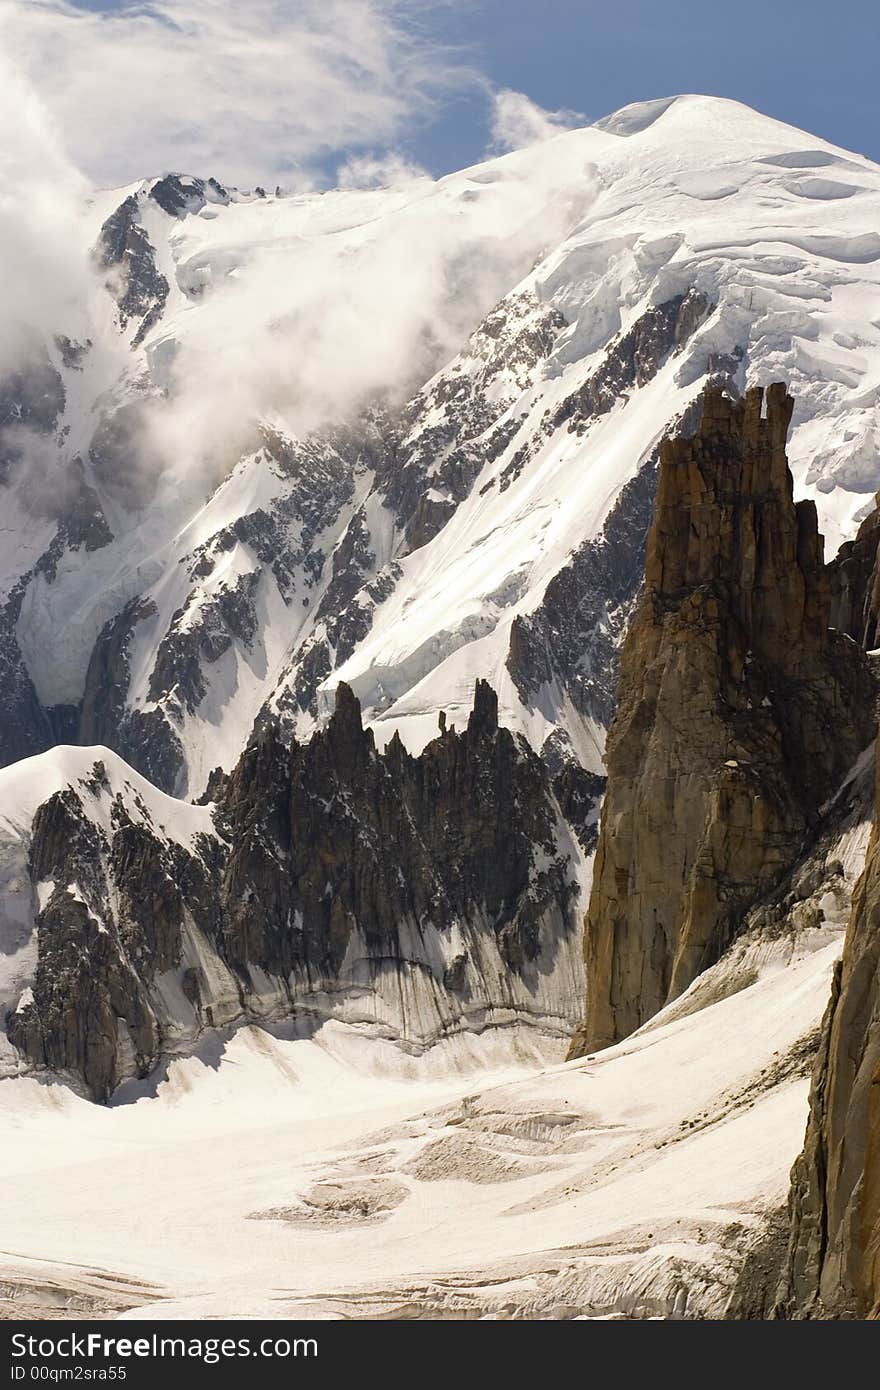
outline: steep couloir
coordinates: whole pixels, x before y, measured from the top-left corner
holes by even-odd
[[[779,383],[734,402],[717,389],[707,389],[697,434],[662,443],[655,514],[647,546],[645,587],[623,645],[618,708],[606,745],[608,779],[586,927],[587,1011],[572,1044],[572,1057],[615,1043],[681,993],[722,952],[746,910],[792,866],[826,799],[874,734],[873,686],[865,652],[850,637],[831,629],[831,586],[812,502],[794,503],[785,440],[794,402]]]

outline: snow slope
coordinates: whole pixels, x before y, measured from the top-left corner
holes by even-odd
[[[821,1019],[840,934],[768,960],[755,983],[697,1013],[664,1024],[662,1018],[622,1044],[584,1062],[527,1071],[528,1044],[484,1038],[415,1062],[332,1023],[310,1042],[248,1028],[194,1058],[175,1061],[154,1095],[106,1110],[28,1078],[0,1083],[4,1136],[0,1165],[5,1215],[0,1277],[23,1307],[60,1306],[151,1317],[436,1317],[719,1316],[731,1293],[745,1247],[786,1197],[789,1168],[802,1143],[808,1083],[798,1051]]]
[[[568,1064],[532,1030],[517,1026],[454,1034],[415,1056],[357,1023],[331,1020],[305,1037],[291,1023],[216,1030],[148,1080],[124,1084],[109,1107],[92,1106],[66,1087],[25,1075],[0,1081],[0,1190],[3,1194],[4,1250],[0,1258],[0,1301],[29,1317],[49,1308],[132,1317],[720,1317],[735,1293],[747,1252],[760,1241],[787,1198],[790,1166],[803,1145],[809,1071],[869,833],[872,767],[868,756],[854,769],[823,836],[780,893],[772,932],[761,904],[727,953],[668,1008],[616,1047]]]

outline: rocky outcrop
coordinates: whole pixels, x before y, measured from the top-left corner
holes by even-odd
[[[53,740],[49,719],[41,705],[21,652],[16,633],[16,625],[20,603],[20,595],[13,595],[0,606],[0,699],[3,713],[0,722],[0,766],[6,766],[20,759],[40,752],[50,746]]]
[[[230,200],[229,192],[213,177],[206,180],[189,175],[170,173],[154,181],[150,188],[149,197],[161,207],[168,215],[181,220],[189,214],[195,214],[202,210],[207,202],[223,204],[228,204]]]
[[[7,1019],[8,1038],[25,1056],[53,1071],[76,1075],[94,1099],[107,1099],[120,1072],[120,1051],[130,1054],[137,1071],[147,1071],[158,1061],[159,1029],[147,995],[155,973],[173,964],[178,950],[182,907],[164,846],[134,825],[117,804],[111,836],[105,838],[84,810],[81,796],[101,795],[100,764],[93,790],[58,792],[36,812],[29,868],[34,882],[46,885],[48,897],[38,919],[38,959],[31,1001]],[[135,867],[133,839],[140,839],[141,862]],[[121,892],[111,909],[110,894],[117,884]],[[112,867],[105,867],[101,856],[108,851]]]
[[[99,266],[112,274],[111,287],[118,306],[120,326],[125,329],[131,321],[139,321],[133,344],[137,346],[160,318],[170,291],[168,281],[158,268],[155,250],[141,221],[140,205],[136,194],[130,194],[102,225],[96,252]]]
[[[512,623],[506,666],[525,704],[531,707],[543,689],[555,681],[568,694],[577,711],[601,725],[608,725],[614,712],[619,645],[644,573],[645,542],[651,518],[656,482],[656,459],[652,456],[622,489],[600,535],[584,543],[549,582],[540,606],[531,613],[517,616]]]
[[[880,538],[880,504],[862,521],[855,538],[844,542],[828,568],[832,596],[831,621],[834,628],[846,633],[867,650],[875,650],[880,642],[878,627],[880,620],[880,570],[875,566]]]
[[[45,436],[51,435],[65,408],[66,394],[62,378],[44,350],[35,355],[18,369],[0,380],[0,483],[6,481],[9,467],[25,453],[23,442],[29,433]]]
[[[514,400],[530,385],[567,323],[561,312],[539,301],[532,292],[521,292],[502,300],[471,335],[463,352],[416,395],[403,412],[398,445],[379,484],[410,550],[420,549],[443,529],[488,463],[501,456],[521,428],[522,420],[509,412]]]
[[[95,643],[87,670],[83,696],[78,713],[76,741],[85,746],[100,745],[111,747],[163,792],[182,794],[185,788],[185,757],[179,734],[164,708],[137,709],[128,706],[131,648],[138,625],[154,617],[157,609],[150,599],[134,598],[102,628]],[[199,667],[194,664],[193,671],[199,675]]]
[[[155,662],[149,678],[148,696],[151,701],[164,700],[179,711],[195,712],[208,690],[204,668],[216,662],[232,645],[234,638],[249,649],[257,632],[255,600],[261,574],[258,569],[239,576],[234,583],[222,583],[206,598],[194,602],[194,595],[174,614],[167,631],[157,648]]]
[[[784,445],[793,402],[780,384],[733,401],[714,388],[706,391],[699,431],[662,444],[657,501],[647,548],[645,587],[622,647],[618,710],[607,743],[608,780],[586,926],[587,1016],[571,1047],[574,1056],[618,1041],[682,992],[724,950],[747,909],[791,867],[822,806],[874,733],[873,685],[864,653],[848,636],[829,630],[831,595],[813,503],[794,503]]]
[[[203,829],[183,835],[172,831],[173,801],[151,810],[131,784],[110,786],[104,767],[57,793],[36,812],[30,850],[30,873],[41,908],[36,922],[39,961],[31,992],[8,1021],[9,1038],[32,1064],[75,1076],[95,1099],[105,1100],[125,1076],[145,1076],[174,1041],[238,1017],[293,1014],[317,1020],[352,1008],[359,1024],[373,1013],[383,1034],[418,1048],[457,1028],[534,1016],[561,1034],[566,1029],[565,968],[552,975],[575,939],[573,848],[544,765],[520,738],[498,726],[496,695],[478,680],[472,714],[461,733],[447,728],[416,758],[396,739],[380,754],[348,686],[340,685],[333,718],[305,745],[286,746],[274,725],[262,729],[231,774],[212,778],[213,808],[185,808]]]
[[[865,869],[856,890],[843,953],[823,1026],[822,1046],[813,1073],[805,1147],[793,1170],[789,1208],[790,1244],[775,1308],[776,1317],[880,1317],[880,837],[876,818]]]
[[[222,801],[231,850],[224,880],[226,953],[239,963],[255,961],[264,969],[285,971],[307,963],[335,975],[355,933],[381,958],[397,958],[402,932],[422,936],[427,925],[446,933],[477,913],[496,936],[502,957],[516,970],[537,958],[542,915],[555,903],[565,912],[571,893],[564,859],[558,857],[556,815],[542,763],[510,732],[498,728],[496,695],[486,683],[479,680],[468,726],[459,734],[447,729],[415,759],[396,737],[381,756],[361,723],[359,704],[346,685],[338,688],[335,714],[326,728],[286,756],[269,730],[245,755],[230,779]]]
[[[705,295],[694,289],[656,305],[650,305],[630,329],[620,334],[609,344],[602,363],[572,395],[566,398],[553,417],[553,427],[567,421],[570,431],[583,432],[591,421],[607,413],[634,390],[652,380],[670,355],[680,350],[709,315],[713,307]]]
[[[124,331],[132,323],[137,324],[131,345],[136,348],[162,317],[171,288],[165,275],[160,271],[156,252],[144,223],[143,212],[152,204],[171,218],[182,220],[188,215],[198,213],[208,204],[227,205],[231,194],[214,178],[203,179],[177,173],[169,173],[142,186],[123,201],[102,224],[94,255],[100,268],[109,272],[108,286],[118,305],[120,326]],[[181,288],[193,295],[195,289],[182,283]]]
[[[789,1239],[772,1315],[787,1318],[880,1318],[880,813],[880,767],[875,756],[875,793],[874,822],[863,873],[855,889],[841,962],[836,972],[811,1085],[809,1115],[803,1151],[793,1169],[789,1206]],[[849,582],[840,589],[848,597],[856,631],[872,649],[876,644],[877,595],[880,590],[880,507],[863,522],[855,542],[838,555],[836,569]]]

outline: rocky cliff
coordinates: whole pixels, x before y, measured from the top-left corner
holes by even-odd
[[[789,1205],[789,1245],[773,1307],[776,1317],[880,1317],[880,813],[880,767],[875,758],[874,822],[863,873],[855,889],[842,957],[834,981],[812,1079],[809,1116],[803,1152],[794,1167]],[[880,571],[877,555],[880,533],[880,507],[863,522],[855,542],[845,547],[835,566],[843,615],[849,612],[853,631],[868,647],[875,647]]]
[[[867,650],[875,649],[878,644],[878,620],[880,616],[880,573],[875,566],[880,537],[880,504],[862,521],[854,538],[844,542],[839,551],[828,567],[832,594],[831,622],[834,627],[850,636]]]
[[[809,1117],[804,1149],[793,1170],[789,1207],[790,1243],[775,1308],[776,1317],[880,1317],[880,839],[875,819],[866,867],[856,890],[841,964],[836,973],[811,1086]]]
[[[587,1014],[572,1044],[573,1057],[613,1043],[638,1027],[688,986],[726,947],[748,907],[774,886],[795,861],[822,807],[873,734],[873,687],[865,653],[850,637],[830,629],[832,591],[812,502],[794,503],[785,440],[794,402],[779,383],[734,402],[717,389],[706,390],[700,425],[694,436],[666,440],[661,447],[656,509],[647,545],[645,587],[622,647],[619,704],[606,746],[608,780],[586,926]]]
[[[212,777],[212,804],[193,807],[161,795],[117,760],[98,763],[48,798],[33,817],[28,863],[36,904],[37,967],[32,982],[7,1020],[8,1038],[31,1064],[77,1078],[91,1096],[103,1101],[125,1077],[147,1075],[169,1049],[190,1043],[201,1030],[248,1017],[295,1017],[304,1029],[336,1016],[417,1050],[462,1027],[473,1030],[525,1020],[560,1038],[571,1026],[581,984],[576,963],[578,849],[561,816],[546,766],[522,739],[499,727],[496,695],[478,680],[472,713],[461,732],[445,725],[419,757],[410,756],[397,737],[379,754],[349,687],[340,685],[334,716],[306,745],[287,746],[271,725],[250,744],[232,774]]]

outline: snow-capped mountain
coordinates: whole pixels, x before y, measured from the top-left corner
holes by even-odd
[[[596,774],[612,702],[613,651],[641,573],[641,543],[650,513],[656,442],[695,402],[709,374],[737,383],[786,378],[797,402],[789,452],[799,494],[815,498],[830,552],[853,530],[880,482],[875,404],[880,383],[880,171],[871,163],[726,100],[686,97],[634,105],[595,125],[442,179],[376,191],[286,197],[228,192],[213,180],[169,176],[94,199],[89,209],[100,272],[88,285],[81,322],[3,386],[6,540],[1,550],[6,761],[57,742],[107,743],[168,793],[198,797],[214,766],[232,767],[255,725],[276,714],[301,738],[330,713],[338,680],[351,684],[381,744],[397,729],[412,752],[433,736],[441,709],[454,721],[467,713],[478,674],[498,688],[502,719],[557,765],[573,761]]]
[[[97,1311],[241,1312],[245,1278],[253,1312],[329,1316],[744,1316],[869,1306],[839,1274],[877,1125],[863,1113],[871,1050],[851,1087],[845,1058],[871,1034],[877,992],[858,992],[876,957],[870,736],[875,731],[880,459],[880,166],[726,100],[692,96],[634,104],[600,122],[439,180],[299,196],[227,189],[211,177],[167,173],[87,201],[91,259],[51,338],[29,341],[0,382],[0,987],[12,1183],[29,1220],[4,1275],[43,1307],[57,1297]],[[589,985],[614,1026],[583,1025],[570,1065],[560,1063],[583,1008],[582,926],[599,832]],[[161,1198],[123,1250],[105,1204],[129,1212],[161,1181]],[[80,1156],[74,1171],[17,1143],[21,1119]],[[597,830],[621,642],[633,611],[609,766],[608,823]],[[842,1201],[824,1156],[841,1148],[841,1113],[855,1115]],[[230,1254],[228,1279],[216,1276],[217,1226],[203,1227],[206,1171]],[[83,1179],[89,1232],[70,1226],[70,1183]],[[784,1211],[790,1165],[803,1147],[792,1221]],[[225,1149],[234,1142],[242,1181],[231,1182]],[[807,1140],[807,1073],[818,1052]],[[370,1251],[383,1223],[383,1275]],[[833,1260],[814,1233],[834,1226]]]

